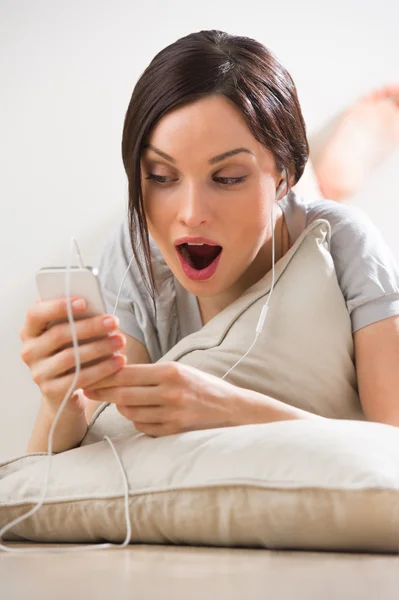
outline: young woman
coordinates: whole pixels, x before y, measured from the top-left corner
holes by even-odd
[[[305,203],[295,191],[308,159],[308,143],[296,89],[290,75],[266,47],[254,40],[217,31],[203,31],[181,38],[156,55],[135,86],[125,119],[122,144],[123,160],[129,184],[129,213],[104,247],[99,267],[108,310],[112,313],[124,274],[134,254],[118,303],[118,323],[113,317],[107,326],[99,316],[76,323],[82,369],[76,386],[85,392],[72,395],[55,431],[54,452],[79,446],[95,408],[104,401],[116,402],[119,411],[139,430],[154,437],[189,430],[288,419],[319,417],[265,396],[241,389],[193,368],[175,363],[153,364],[183,337],[199,329],[272,269],[271,212],[275,206],[275,261],[280,260],[310,222],[320,217],[329,221],[332,228],[331,252],[341,289],[351,316],[360,398],[367,419],[399,425],[399,270],[379,232],[360,210],[329,200]],[[42,403],[27,451],[46,451],[48,432],[56,412],[71,383],[75,363],[69,323],[44,331],[47,321],[67,316],[65,300],[36,303],[28,312],[20,337],[24,343],[21,354],[42,394]],[[84,368],[84,364],[99,356],[105,359],[99,365]],[[84,343],[96,335],[99,341]],[[119,356],[109,358],[118,349]]]

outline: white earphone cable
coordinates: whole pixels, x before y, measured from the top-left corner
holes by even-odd
[[[274,214],[274,204],[273,202],[271,213],[272,246],[272,281],[270,291],[266,301],[262,308],[261,312],[256,329],[256,332],[254,340],[251,345],[247,351],[225,374],[221,379],[224,380],[227,376],[249,353],[254,346],[260,335],[262,331],[263,327],[267,314],[275,283],[275,237]],[[285,179],[280,185],[276,192],[276,201],[279,194],[285,184]]]
[[[0,529],[0,542],[6,531],[30,517],[40,509],[44,502],[46,496],[51,469],[53,439],[54,431],[60,416],[71,394],[75,388],[80,371],[80,362],[76,332],[71,306],[70,291],[70,263],[72,248],[75,243],[77,250],[80,264],[82,265],[83,263],[76,240],[72,236],[71,241],[66,274],[66,291],[68,320],[71,326],[72,340],[73,344],[76,368],[72,382],[61,404],[58,409],[50,429],[48,441],[48,457],[47,466],[43,488],[43,492],[41,500],[29,511],[13,520]],[[40,549],[20,549],[12,548],[1,543],[0,544],[0,550],[11,552],[66,552],[82,550],[114,548],[122,548],[129,544],[131,537],[131,526],[129,508],[129,489],[128,480],[122,463],[113,443],[108,436],[104,436],[104,440],[108,442],[115,456],[122,473],[125,491],[125,506],[126,528],[127,532],[125,540],[122,544],[113,544],[109,543],[63,548],[52,548],[48,550]],[[113,316],[115,313],[122,287],[133,258],[132,257],[121,284],[119,290],[113,313]]]

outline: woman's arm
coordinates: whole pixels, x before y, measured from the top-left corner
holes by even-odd
[[[354,333],[356,367],[357,373],[360,398],[365,415],[368,420],[399,426],[399,316],[393,316],[377,322],[360,329]]]
[[[80,411],[64,409],[60,416],[54,431],[52,451],[57,453],[77,447],[81,442],[87,431],[87,425],[85,415]],[[27,453],[44,452],[48,452],[48,441],[50,430],[56,414],[49,409],[49,404],[42,398],[40,407],[27,447]]]
[[[399,316],[393,316],[359,329],[354,334],[356,368],[360,398],[363,410],[368,420],[393,425],[399,427]],[[236,413],[237,419],[236,425],[290,419],[319,417],[313,414],[287,405],[279,401],[248,390],[240,390]]]
[[[231,422],[229,425],[234,426],[250,424],[266,423],[283,420],[304,419],[323,419],[325,418],[315,414],[289,405],[283,402],[257,392],[251,390],[240,388],[236,388],[236,394],[231,413]]]
[[[399,316],[394,316],[377,322],[362,328],[354,333],[355,355],[360,398],[365,415],[368,420],[399,426]],[[210,425],[213,415],[204,414],[205,427],[226,425],[231,426],[297,419],[320,419],[324,418],[254,391],[229,385],[228,389],[222,386],[226,383],[217,380],[219,385],[214,392],[214,402],[206,402],[203,408],[222,405],[222,410],[216,410],[215,425]],[[124,333],[128,340],[125,351],[129,364],[151,363],[145,345]],[[99,390],[96,395],[102,400],[89,400],[86,414],[88,421],[97,407],[104,401],[115,401],[114,397],[107,397],[107,389]],[[195,371],[199,380],[193,387],[199,391],[202,378],[206,384],[206,374]],[[132,387],[132,408],[136,404],[140,404]],[[126,370],[126,382],[121,381],[120,385],[134,385],[128,378],[129,374]],[[194,403],[195,415],[199,414],[198,401]],[[154,369],[165,368],[165,365],[154,365]],[[214,388],[209,384],[206,388],[207,393]],[[122,403],[129,406],[129,399],[125,398]],[[135,381],[139,375],[136,371],[132,376]],[[189,429],[196,428],[196,423],[190,424]],[[151,432],[150,435],[162,435],[163,433]],[[122,378],[122,372],[117,376]],[[147,432],[144,427],[141,431]]]
[[[64,410],[61,414],[56,428],[54,433],[53,452],[57,453],[74,448],[79,446],[87,431],[87,427],[95,411],[102,403],[98,401],[86,398],[86,405],[84,412]],[[27,453],[40,452],[47,452],[48,448],[48,438],[50,430],[55,414],[50,412],[46,403],[42,402],[39,413],[36,419],[32,433],[27,448]],[[126,344],[121,353],[127,357],[127,363],[134,364],[151,362],[146,348],[142,343],[118,329],[116,332],[123,334],[126,338]]]

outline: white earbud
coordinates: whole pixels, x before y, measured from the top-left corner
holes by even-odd
[[[279,186],[276,191],[276,200],[278,200],[280,194],[284,188],[287,182],[287,179],[286,174],[284,169],[284,176],[283,180]]]

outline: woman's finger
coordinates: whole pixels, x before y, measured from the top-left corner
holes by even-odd
[[[117,410],[126,418],[133,422],[136,422],[144,424],[166,424],[169,420],[166,412],[164,408],[159,406],[137,407],[125,406],[117,405]]]
[[[186,378],[186,374],[189,368],[187,366],[183,366],[176,362],[164,362],[166,363],[133,364],[126,365],[125,369],[119,373],[117,383],[111,381],[109,387],[116,385],[121,386],[133,386],[137,387],[144,386],[157,386],[163,383],[181,385]],[[107,381],[104,381],[102,387],[107,387]]]
[[[166,401],[163,397],[158,386],[130,386],[126,387],[120,386],[108,387],[101,389],[84,389],[83,392],[87,397],[94,400],[105,401],[126,407],[129,406],[162,406]],[[120,372],[114,375],[115,380]],[[124,369],[130,366],[127,364]],[[102,384],[99,381],[99,386]]]
[[[54,320],[67,319],[67,302],[65,298],[60,298],[58,299],[38,302],[37,299],[34,305],[29,308],[26,317],[23,327],[20,332],[20,339],[24,342],[37,337],[44,333],[46,330],[48,323]],[[83,308],[73,309],[73,313],[76,314],[83,311],[84,307]],[[71,302],[78,298],[72,297]]]

